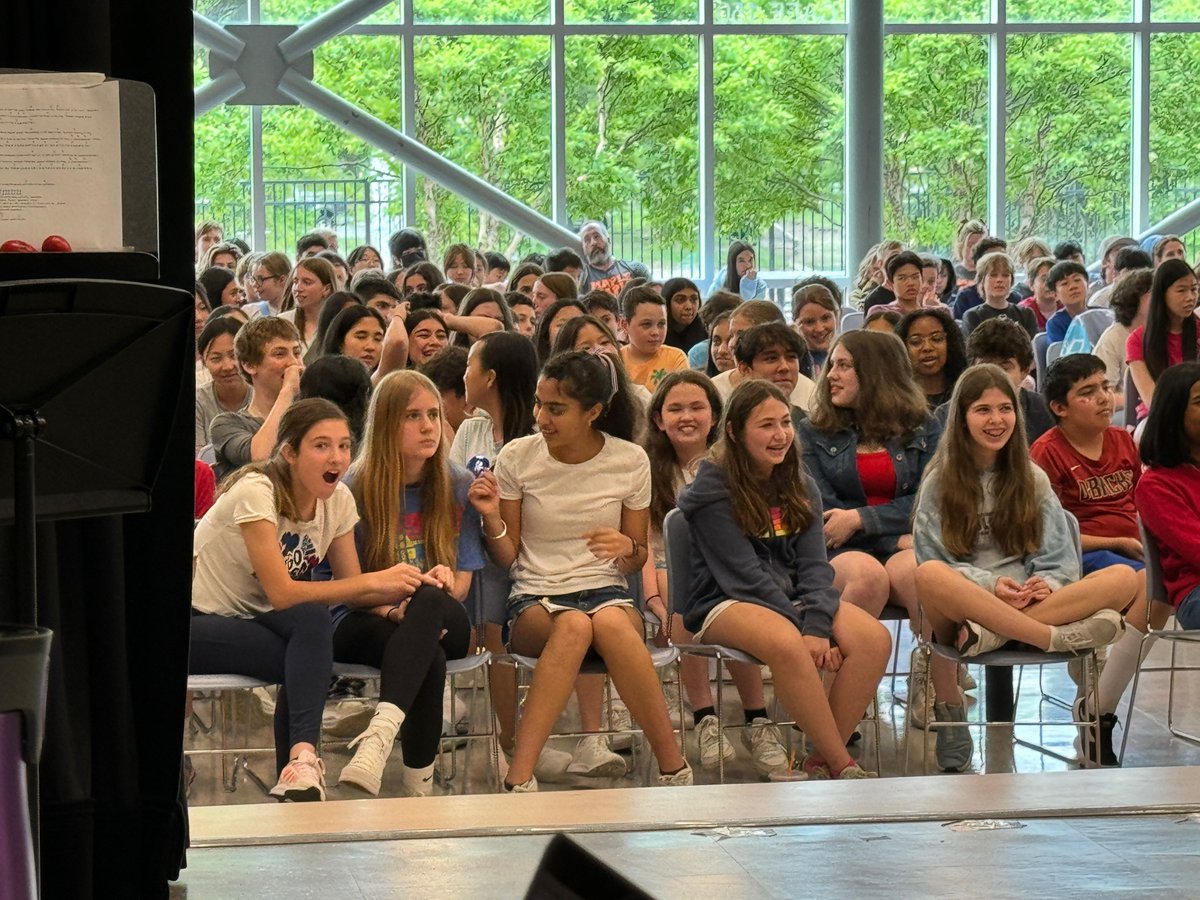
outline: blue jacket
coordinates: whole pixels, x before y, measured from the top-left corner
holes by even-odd
[[[933,415],[927,414],[924,422],[906,441],[896,437],[886,442],[885,447],[891,457],[896,475],[896,497],[891,503],[868,507],[857,466],[858,433],[854,430],[831,432],[819,430],[807,418],[799,427],[804,464],[820,489],[823,509],[858,509],[864,526],[850,538],[843,547],[885,554],[896,553],[899,536],[911,532],[911,518],[916,496],[925,468],[933,458],[943,426]]]
[[[825,638],[831,637],[832,622],[840,601],[838,592],[833,586],[833,569],[828,563],[824,541],[822,511],[812,479],[805,479],[815,518],[803,533],[775,532],[759,536],[748,535],[740,529],[734,516],[724,471],[711,460],[701,462],[694,482],[681,491],[676,504],[690,525],[692,583],[676,595],[682,598],[677,606],[687,628],[694,633],[699,630],[711,609],[729,598],[768,607],[788,619],[804,634]]]

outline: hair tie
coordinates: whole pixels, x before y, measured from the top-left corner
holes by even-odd
[[[608,370],[610,378],[610,393],[608,399],[611,402],[618,392],[619,388],[619,381],[615,361],[611,358],[611,354],[601,347],[597,345],[589,348],[588,352],[595,357],[597,357],[604,363]]]

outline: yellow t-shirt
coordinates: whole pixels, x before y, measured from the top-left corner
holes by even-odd
[[[653,393],[659,383],[668,372],[690,368],[687,357],[680,349],[663,344],[651,359],[641,362],[635,362],[632,357],[632,352],[629,346],[622,347],[621,355],[630,381],[642,385]]]

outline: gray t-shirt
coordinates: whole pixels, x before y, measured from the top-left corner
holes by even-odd
[[[580,288],[580,295],[592,290],[604,290],[616,296],[620,295],[621,290],[628,281],[635,277],[649,277],[647,268],[639,263],[632,263],[617,259],[612,259],[609,265],[603,268],[597,267],[585,260],[584,278]]]
[[[214,474],[219,481],[231,472],[251,462],[251,441],[263,423],[263,419],[244,412],[222,412],[212,420],[209,431],[215,455]]]
[[[211,442],[210,431],[212,420],[218,415],[226,411],[220,404],[217,398],[215,384],[210,382],[205,385],[197,387],[196,394],[195,425],[195,446],[197,452],[203,447]],[[253,399],[253,388],[248,386],[243,404],[237,411],[244,412]]]

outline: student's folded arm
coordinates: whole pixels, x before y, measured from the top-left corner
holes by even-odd
[[[1026,571],[1029,576],[1040,575],[1054,591],[1079,580],[1081,576],[1081,563],[1078,550],[1067,521],[1067,514],[1053,493],[1042,498],[1039,511],[1042,525],[1042,537],[1040,549],[1026,559]]]
[[[839,592],[833,586],[834,570],[827,560],[822,523],[822,508],[814,503],[814,517],[806,531],[793,537],[794,549],[801,564],[796,571],[794,581],[794,598],[805,609],[803,634],[828,639],[832,633],[832,623],[840,602]]]

